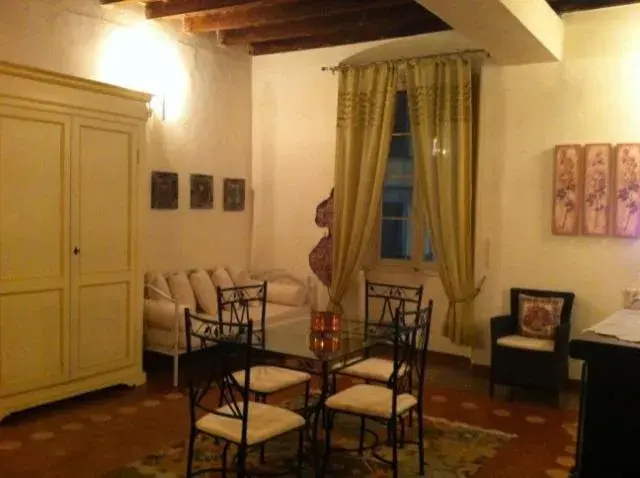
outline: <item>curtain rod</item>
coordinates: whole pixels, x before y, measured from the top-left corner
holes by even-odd
[[[407,61],[443,57],[463,56],[477,54],[482,54],[486,57],[490,56],[486,50],[477,49],[473,50],[463,50],[444,53],[413,57],[402,57],[394,59],[378,61],[360,64],[340,64],[333,66],[325,66],[321,67],[321,71],[329,71],[333,73],[341,69],[353,66],[360,66],[360,67],[379,64],[388,63],[396,64]]]

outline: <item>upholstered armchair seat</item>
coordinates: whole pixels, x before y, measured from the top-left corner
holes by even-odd
[[[510,290],[511,314],[491,318],[491,358],[490,395],[493,396],[495,384],[541,389],[553,391],[559,396],[568,378],[568,353],[571,324],[570,320],[575,295],[570,292],[515,288]],[[560,316],[560,324],[555,327],[553,338],[524,337],[520,332],[518,318],[520,304],[519,299],[521,294],[541,298],[563,298],[563,304]]]

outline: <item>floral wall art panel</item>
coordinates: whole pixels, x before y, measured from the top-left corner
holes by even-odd
[[[612,173],[612,148],[610,144],[586,144],[584,150],[584,190],[582,196],[582,231],[583,235],[605,236],[610,234],[610,210],[612,183],[611,179]]]
[[[552,233],[558,235],[577,235],[579,231],[581,194],[582,187],[582,159],[583,151],[581,145],[558,145],[555,150],[554,173],[554,195],[552,217]]]
[[[613,215],[614,235],[620,237],[638,237],[640,226],[639,210],[640,206],[640,144],[618,144],[616,150],[614,165],[614,202]]]

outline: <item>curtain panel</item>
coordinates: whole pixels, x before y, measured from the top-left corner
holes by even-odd
[[[382,188],[393,129],[398,75],[397,66],[388,62],[363,66],[344,67],[339,69],[339,84],[335,171],[332,277],[330,290],[331,310],[342,311],[342,300],[362,265],[366,251],[378,222]]]
[[[439,57],[405,62],[407,90],[414,150],[415,169],[421,209],[425,214],[436,258],[438,262],[440,278],[449,301],[449,305],[442,333],[457,345],[475,346],[478,336],[473,309],[473,302],[479,291],[475,284],[474,259],[474,197],[475,177],[473,142],[473,83],[472,68],[469,59],[461,57]]]

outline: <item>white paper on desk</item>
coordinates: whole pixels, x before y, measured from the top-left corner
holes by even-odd
[[[632,342],[640,342],[640,310],[623,309],[616,312],[607,318],[595,325],[584,330],[591,331],[601,335],[615,337],[621,340]]]

